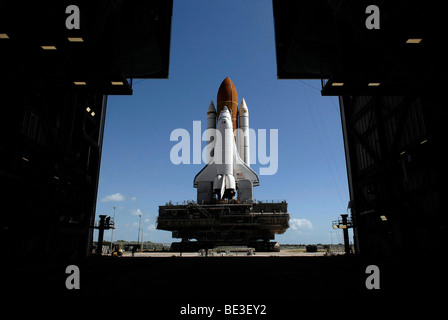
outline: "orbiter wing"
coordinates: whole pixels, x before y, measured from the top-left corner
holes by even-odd
[[[244,179],[252,180],[253,186],[258,186],[259,184],[259,178],[257,174],[241,159],[236,149],[236,145],[234,143],[234,168],[233,166],[234,176],[236,181]]]
[[[208,164],[195,176],[194,181],[194,187],[196,188],[198,184],[198,182],[205,181],[209,181],[213,182],[215,177],[217,176],[217,171],[216,164],[212,161]]]

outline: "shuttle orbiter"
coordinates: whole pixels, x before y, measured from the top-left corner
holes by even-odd
[[[218,91],[217,106],[217,112],[212,101],[207,112],[207,131],[210,141],[205,148],[207,165],[194,177],[194,185],[198,190],[198,203],[211,202],[217,194],[217,199],[233,199],[237,193],[238,202],[249,203],[253,202],[253,187],[259,185],[259,177],[250,167],[249,121],[249,112],[244,98],[238,109],[238,99],[235,87],[231,80],[227,77],[222,83]]]

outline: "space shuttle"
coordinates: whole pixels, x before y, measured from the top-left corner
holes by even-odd
[[[207,165],[194,177],[194,187],[198,190],[197,203],[202,204],[210,203],[214,200],[235,200],[241,203],[253,203],[253,187],[259,186],[259,177],[250,167],[249,115],[248,106],[243,98],[238,108],[238,97],[236,89],[232,81],[227,76],[221,84],[218,91],[216,110],[212,100],[207,111],[207,134],[209,141],[205,148],[206,159]]]

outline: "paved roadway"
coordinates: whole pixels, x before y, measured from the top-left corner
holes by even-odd
[[[303,252],[283,251],[278,252],[256,252],[252,257],[308,257],[323,256],[326,254],[323,252],[319,252],[311,253]],[[177,257],[181,256],[180,252],[136,252],[133,257]],[[182,257],[201,257],[198,252],[183,252]],[[243,252],[231,252],[229,257],[247,257],[247,253],[242,251]],[[212,255],[209,255],[209,257],[228,257],[224,252],[222,253],[216,253]],[[125,252],[123,257],[132,257],[132,254],[129,252]]]

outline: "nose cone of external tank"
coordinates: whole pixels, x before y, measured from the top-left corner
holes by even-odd
[[[237,128],[237,120],[238,100],[238,96],[237,91],[233,83],[230,78],[226,77],[221,84],[218,91],[217,98],[217,114],[218,118],[223,106],[227,106],[230,111],[234,129]]]

